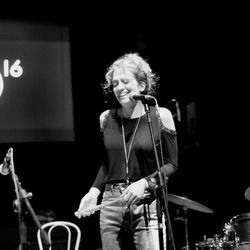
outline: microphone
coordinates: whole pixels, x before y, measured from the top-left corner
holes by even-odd
[[[179,104],[176,100],[176,104],[177,118],[178,122],[182,121],[181,120],[181,115],[179,107]]]
[[[10,148],[7,153],[5,158],[4,159],[3,163],[0,166],[0,173],[3,175],[8,175],[10,171],[9,166],[11,165],[11,161],[12,153],[13,149],[11,148]]]
[[[168,102],[171,103],[169,102],[174,102],[175,103],[176,113],[177,119],[179,123],[181,120],[181,114],[178,101],[176,99],[172,99]]]
[[[157,102],[155,97],[151,96],[151,95],[135,94],[131,94],[129,98],[130,98],[130,100],[134,102],[137,101],[141,101],[142,103],[146,103],[154,105],[156,105]]]

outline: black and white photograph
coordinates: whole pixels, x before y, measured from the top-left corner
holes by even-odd
[[[241,15],[221,11],[180,15],[161,15],[159,21],[152,16],[144,22],[142,13],[129,12],[123,13],[116,12],[91,15],[86,8],[82,13],[56,16],[45,15],[41,17],[0,17],[0,187],[1,193],[0,218],[0,250],[40,250],[44,249],[71,250],[250,250],[250,207],[249,142],[249,62],[249,26]]]

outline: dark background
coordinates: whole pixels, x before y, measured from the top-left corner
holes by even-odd
[[[120,15],[114,17],[116,26],[101,16],[93,22],[94,16],[87,21],[83,14],[73,18],[45,16],[41,18],[29,18],[29,21],[54,23],[70,26],[72,79],[74,110],[75,142],[48,142],[0,144],[0,157],[4,158],[9,147],[13,147],[16,172],[21,181],[22,187],[34,195],[30,201],[34,210],[38,213],[42,210],[52,210],[58,220],[69,220],[79,225],[82,231],[82,249],[96,249],[101,247],[98,224],[98,213],[90,217],[79,220],[74,217],[74,213],[77,209],[81,198],[88,190],[98,170],[98,119],[100,112],[113,105],[105,104],[100,85],[104,80],[106,69],[112,61],[126,52],[135,51],[147,58],[152,68],[159,77],[160,88],[157,97],[159,105],[167,107],[172,111],[175,119],[179,143],[179,171],[168,181],[168,193],[184,196],[213,210],[211,214],[188,209],[188,233],[191,246],[203,240],[203,234],[211,238],[215,234],[223,235],[223,227],[235,216],[249,212],[249,202],[244,196],[244,192],[250,185],[248,166],[249,145],[248,110],[248,93],[247,86],[249,82],[247,61],[249,57],[248,38],[244,22],[230,15],[230,19],[224,17],[216,18],[212,15],[203,16],[202,11],[198,17],[186,15],[182,18],[164,18],[159,22],[144,22],[140,19],[131,24],[118,23]],[[14,249],[18,243],[18,225],[17,214],[13,212],[12,203],[15,198],[14,186],[10,176],[0,176],[1,203],[0,208],[0,249]],[[184,223],[175,221],[177,205],[170,202],[169,208],[177,249],[185,245]],[[176,120],[176,109],[169,101],[174,98],[180,103],[181,121]],[[33,220],[28,216],[29,240],[35,241]]]

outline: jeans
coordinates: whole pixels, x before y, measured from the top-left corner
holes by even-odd
[[[103,207],[100,213],[100,225],[102,245],[102,250],[159,250],[159,238],[158,221],[156,209],[156,199],[150,204],[145,204],[129,206],[126,202],[118,198],[126,187],[116,187],[112,185],[106,185],[102,201]],[[164,246],[165,247],[165,230],[163,230]]]

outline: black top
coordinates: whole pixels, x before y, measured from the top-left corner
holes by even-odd
[[[102,190],[103,184],[117,182],[126,182],[126,163],[123,142],[121,117],[118,116],[117,109],[113,109],[107,114],[103,129],[101,130],[103,142],[102,143],[103,148],[102,157],[102,161],[103,163],[92,186]],[[128,161],[128,170],[129,180],[133,182],[145,177],[148,177],[157,173],[157,165],[153,146],[146,114],[144,114],[139,121],[138,129],[135,135],[131,149],[130,155]],[[152,123],[153,132],[159,159],[161,165],[162,162],[160,152],[160,139],[159,135],[161,135],[163,158],[164,164],[171,164],[177,169],[177,143],[176,132],[165,127],[164,126],[156,113],[155,107],[150,107],[150,115]],[[139,118],[129,119],[123,118],[126,146],[128,151],[135,128],[138,123]]]

